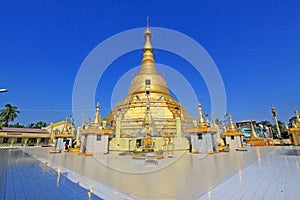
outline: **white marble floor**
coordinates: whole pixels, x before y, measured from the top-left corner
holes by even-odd
[[[160,166],[158,170],[152,172],[138,173],[126,173],[126,168],[132,166],[127,163],[133,162],[131,158],[125,159],[114,158],[114,166],[118,165],[122,166],[122,170],[111,168],[99,162],[99,158],[87,157],[72,153],[49,154],[49,149],[33,148],[28,148],[24,150],[55,169],[62,169],[68,172],[68,178],[75,182],[78,182],[87,188],[90,187],[95,194],[105,199],[201,199],[300,199],[298,189],[300,181],[300,171],[299,167],[300,159],[300,147],[270,147],[249,147],[248,152],[239,152],[233,151],[229,153],[220,153],[212,155],[195,155],[187,153],[183,154],[179,159],[175,159],[171,165],[168,160],[166,167]],[[142,169],[146,166],[141,165],[136,165],[136,170]]]
[[[300,199],[300,170],[299,166],[300,162],[300,147],[274,147],[271,151],[247,167],[237,173],[212,189],[200,198],[201,200],[210,199],[254,199],[252,200],[263,199],[270,200],[277,199],[281,200],[284,199],[289,200]]]

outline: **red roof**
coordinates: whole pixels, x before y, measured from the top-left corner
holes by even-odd
[[[31,128],[14,128],[2,127],[4,128],[0,129],[0,132],[18,132],[29,133],[33,133],[48,134],[49,133],[47,129]]]

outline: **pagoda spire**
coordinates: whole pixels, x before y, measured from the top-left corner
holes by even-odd
[[[253,122],[251,122],[251,134],[250,138],[259,138],[256,133],[254,127]]]
[[[235,131],[235,128],[233,124],[232,116],[230,114],[230,123],[229,130],[231,131]]]
[[[147,16],[146,30],[145,28],[144,36],[145,40],[143,52],[142,66],[140,70],[139,74],[153,74],[153,73],[157,74],[157,72],[155,66],[155,62],[153,56],[153,50],[151,42],[152,33],[149,27],[149,19]]]
[[[200,102],[198,104],[198,125],[201,126],[205,126],[206,124],[206,123],[203,116],[202,106]]]
[[[96,110],[95,117],[93,123],[93,125],[99,125],[100,127],[101,123],[100,108],[100,103],[98,102],[96,106]]]

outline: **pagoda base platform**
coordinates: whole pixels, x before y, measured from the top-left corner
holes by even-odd
[[[143,146],[138,146],[139,143],[140,145],[143,138],[114,138],[110,141],[109,146],[109,150],[112,151],[142,151]],[[169,144],[169,147],[165,145],[165,141],[164,137],[152,137],[155,146],[153,150],[155,151],[162,150],[171,150],[172,148],[172,144]],[[174,138],[174,150],[188,150],[189,148],[189,142],[187,138]]]
[[[69,147],[68,152],[78,152],[76,153],[80,152],[80,148],[70,148]]]
[[[249,144],[251,146],[266,146],[266,142],[262,139],[252,139],[254,140],[250,139],[248,141],[247,139],[247,144]]]
[[[297,146],[299,146],[300,144],[300,128],[291,128],[287,131],[290,133],[291,140],[291,144]]]
[[[162,159],[164,158],[163,153],[164,152],[153,152],[149,153],[139,152],[135,152],[132,158],[134,159],[145,160],[152,161],[150,160]]]

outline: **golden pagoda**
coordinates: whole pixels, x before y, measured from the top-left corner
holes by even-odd
[[[288,129],[287,130],[289,134],[291,139],[291,143],[294,145],[300,145],[300,120],[299,115],[297,110],[295,110],[295,121],[292,122],[292,127]]]
[[[249,138],[246,142],[246,143],[251,145],[252,146],[265,146],[266,144],[266,143],[263,138],[260,137],[256,134],[253,123],[251,123],[251,134]]]
[[[229,148],[239,148],[243,147],[243,139],[241,138],[245,135],[241,132],[237,131],[233,123],[232,116],[230,115],[230,120],[229,130],[227,131],[223,134],[225,138],[226,144],[227,145],[229,145]]]
[[[114,124],[115,132],[115,138],[113,138],[111,148],[117,150],[128,149],[129,141],[121,140],[123,138],[132,138],[145,137],[145,133],[143,132],[144,124],[145,110],[149,107],[151,114],[151,131],[149,135],[157,137],[163,137],[166,135],[173,135],[179,138],[182,138],[182,131],[193,126],[194,119],[190,116],[182,105],[173,98],[169,92],[168,87],[164,78],[156,69],[151,41],[152,34],[148,24],[144,33],[145,41],[143,51],[143,56],[140,70],[136,76],[132,80],[128,93],[122,101],[118,103],[104,119],[109,124]],[[135,143],[130,145],[135,147]]]
[[[218,147],[217,134],[216,136],[217,131],[215,128],[211,128],[208,123],[209,122],[206,122],[203,116],[202,107],[201,103],[198,103],[198,122],[197,126],[193,128],[187,129],[187,132],[190,133],[191,141],[191,149],[192,153],[208,153],[210,154],[218,151]]]

